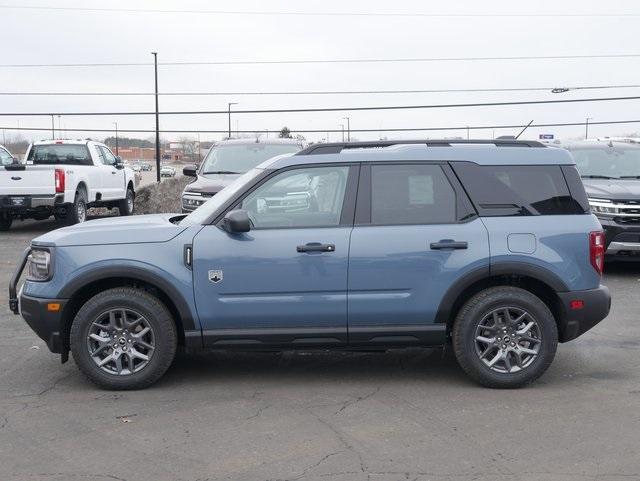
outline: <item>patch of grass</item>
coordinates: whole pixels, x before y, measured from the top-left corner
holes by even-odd
[[[162,180],[160,184],[154,183],[136,189],[135,210],[135,214],[177,213],[181,213],[181,196],[185,186],[194,180],[190,177],[180,176],[181,177],[166,178]]]

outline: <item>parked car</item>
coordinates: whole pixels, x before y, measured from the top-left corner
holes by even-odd
[[[556,144],[570,151],[576,162],[576,166],[582,177],[592,211],[598,218],[605,232],[607,257],[612,260],[640,260],[640,145],[636,139],[604,139],[600,140],[575,142],[564,142]]]
[[[139,163],[135,163],[131,165],[132,170],[135,172],[141,172],[143,170],[141,165]]]
[[[173,177],[176,175],[176,171],[173,167],[169,166],[163,166],[160,171],[161,178],[162,177]]]
[[[3,145],[0,145],[0,166],[10,165],[15,163],[19,163],[18,159],[13,156]]]
[[[268,159],[278,155],[296,153],[306,146],[300,140],[288,139],[274,139],[268,140],[237,139],[221,141],[213,145],[198,168],[194,165],[188,165],[183,168],[183,175],[196,177],[195,181],[185,187],[182,197],[182,212],[187,213],[193,211],[241,175]]]
[[[485,386],[507,388],[522,386],[538,378],[551,365],[558,343],[575,339],[606,317],[610,308],[609,290],[601,284],[604,254],[604,236],[597,218],[590,213],[585,191],[570,153],[534,142],[494,140],[490,143],[450,141],[347,143],[314,145],[294,155],[276,157],[245,173],[199,209],[186,216],[166,214],[96,220],[87,225],[52,231],[33,240],[10,283],[10,305],[65,362],[70,349],[80,370],[94,383],[109,389],[138,389],[156,382],[172,363],[177,347],[252,350],[331,349],[376,350],[410,346],[429,347],[451,343],[459,364],[472,378]],[[27,278],[17,295],[16,283],[27,263]]]
[[[146,162],[141,162],[140,164],[142,171],[150,171],[152,170],[152,166],[150,163]]]
[[[57,219],[69,224],[84,222],[88,207],[118,207],[121,215],[130,215],[134,211],[135,185],[131,169],[124,167],[105,144],[93,141],[80,141],[56,140],[35,142],[27,150],[25,164],[12,164],[0,169],[0,230],[8,230],[14,218],[43,220],[53,215]]]

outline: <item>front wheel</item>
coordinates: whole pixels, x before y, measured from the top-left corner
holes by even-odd
[[[477,294],[466,303],[458,313],[453,328],[453,346],[458,363],[469,376],[482,385],[494,388],[517,388],[532,382],[545,372],[554,358],[558,341],[557,325],[553,316],[546,304],[530,292],[516,287],[504,286],[486,289]]]
[[[177,334],[175,325],[165,305],[151,294],[138,289],[122,287],[107,290],[96,295],[84,304],[78,312],[71,327],[70,339],[71,349],[75,362],[88,379],[102,388],[117,390],[125,390],[146,388],[161,378],[173,361],[177,346]]]
[[[118,205],[120,216],[127,216],[133,214],[134,208],[135,194],[131,188],[127,188],[126,197],[118,202]]]

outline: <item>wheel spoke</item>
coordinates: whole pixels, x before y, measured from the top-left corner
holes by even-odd
[[[482,336],[478,336],[477,335],[476,340],[482,342],[486,344],[491,344],[495,342],[496,340],[496,338],[495,337],[491,338],[489,338]]]
[[[110,338],[101,336],[97,334],[93,333],[89,335],[90,338],[101,344],[107,344],[110,342]]]
[[[108,343],[104,343],[96,348],[95,350],[91,352],[91,356],[93,357],[101,353],[101,352],[109,347],[109,345]]]
[[[140,331],[136,333],[133,333],[132,336],[133,337],[137,339],[140,339],[150,331],[150,329],[149,327],[145,327]]]
[[[134,342],[134,346],[139,346],[145,349],[149,350],[153,350],[154,348],[153,346],[149,344],[142,340],[136,340],[138,341]]]
[[[528,316],[527,312],[525,312],[523,313],[514,319],[512,319],[510,325],[514,327],[516,327],[523,322],[524,319]]]
[[[133,348],[132,348],[130,352],[133,357],[140,359],[144,361],[148,361],[149,360],[149,356],[144,354]]]
[[[134,372],[134,357],[133,357],[130,352],[127,356],[128,360],[128,368],[131,374],[132,373]]]
[[[509,357],[509,352],[505,353],[504,359],[503,359],[505,367],[507,371],[507,372],[511,372],[512,368],[512,366]]]
[[[511,321],[512,319],[508,308],[504,308],[506,309],[502,309],[503,315],[503,325],[509,326],[511,323]]]
[[[502,352],[500,351],[498,351],[495,356],[491,359],[488,364],[490,367],[494,365],[502,356]]]
[[[122,355],[118,355],[118,356],[114,358],[116,370],[118,374],[121,374],[123,369],[122,362]]]
[[[98,364],[99,367],[103,367],[105,365],[109,362],[113,360],[114,360],[114,358],[113,354],[110,354],[110,355],[101,360]]]
[[[517,333],[521,335],[524,334],[530,330],[536,323],[532,321],[530,321],[522,328],[516,331]]]
[[[537,351],[524,347],[520,346],[519,349],[521,353],[533,355],[537,355],[538,353]]]

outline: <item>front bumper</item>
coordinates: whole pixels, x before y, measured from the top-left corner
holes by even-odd
[[[37,298],[21,294],[19,300],[20,313],[24,319],[31,328],[47,345],[50,351],[54,353],[62,353],[63,349],[61,332],[64,308],[68,300]],[[57,310],[51,311],[48,307],[53,304],[58,305]]]
[[[640,223],[622,223],[613,218],[598,217],[605,234],[607,248],[606,255],[610,257],[619,257],[636,258],[640,261]]]
[[[563,316],[562,314],[559,324],[559,338],[560,342],[567,342],[576,338],[588,331],[605,318],[609,313],[611,305],[611,298],[609,290],[606,286],[601,285],[597,288],[588,290],[567,292],[558,292]],[[571,306],[578,301],[582,301],[582,308],[576,308]]]

